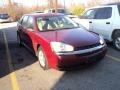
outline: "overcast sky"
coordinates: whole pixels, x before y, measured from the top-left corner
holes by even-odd
[[[10,0],[20,4],[22,4],[26,6],[34,6],[34,5],[39,5],[40,7],[41,5],[48,5],[48,2],[47,2],[48,0]],[[80,4],[80,3],[85,4],[86,7],[88,3],[90,0],[58,0],[58,3],[61,3],[62,5],[64,5],[64,1],[65,1],[65,5],[66,5],[66,7],[69,7],[71,5],[71,3],[73,4],[74,3],[74,4]],[[0,6],[2,6],[7,3],[8,0],[0,0]],[[102,1],[102,3],[107,3],[113,0],[101,0]],[[114,1],[114,0],[113,1]]]
[[[37,4],[42,5],[47,5],[47,0],[10,0],[27,6],[32,6]],[[68,6],[72,3],[73,3],[77,4],[82,3],[86,4],[89,0],[65,0],[65,5]],[[3,4],[7,3],[8,0],[0,0],[0,5],[5,5]],[[58,0],[59,3],[64,4],[64,0]]]

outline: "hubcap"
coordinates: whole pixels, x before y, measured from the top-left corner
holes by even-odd
[[[117,37],[115,40],[115,44],[118,49],[120,49],[120,37]]]
[[[38,54],[38,58],[40,63],[42,67],[45,67],[45,59],[43,51],[40,50]]]

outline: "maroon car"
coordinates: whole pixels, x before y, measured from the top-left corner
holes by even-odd
[[[57,69],[61,69],[77,66],[84,62],[91,62],[96,61],[101,59],[105,56],[106,52],[106,44],[101,36],[92,32],[88,32],[88,31],[78,27],[79,26],[75,23],[69,18],[61,14],[56,14],[48,13],[50,14],[44,13],[36,13],[32,14],[27,14],[23,16],[22,17],[18,22],[17,38],[18,38],[19,45],[23,45],[29,49],[30,51],[34,52],[37,57],[41,67],[46,70],[49,66],[50,67]]]

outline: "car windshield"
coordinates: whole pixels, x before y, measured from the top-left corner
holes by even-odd
[[[37,24],[38,28],[40,31],[53,30],[67,29],[77,28],[79,26],[77,24],[73,22],[70,18],[69,18],[65,16],[62,15],[58,16],[52,16],[38,17],[37,20]]]

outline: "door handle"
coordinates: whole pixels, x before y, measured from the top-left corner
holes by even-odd
[[[92,21],[89,21],[89,23],[92,23]]]
[[[106,22],[106,24],[110,24],[110,22]]]

